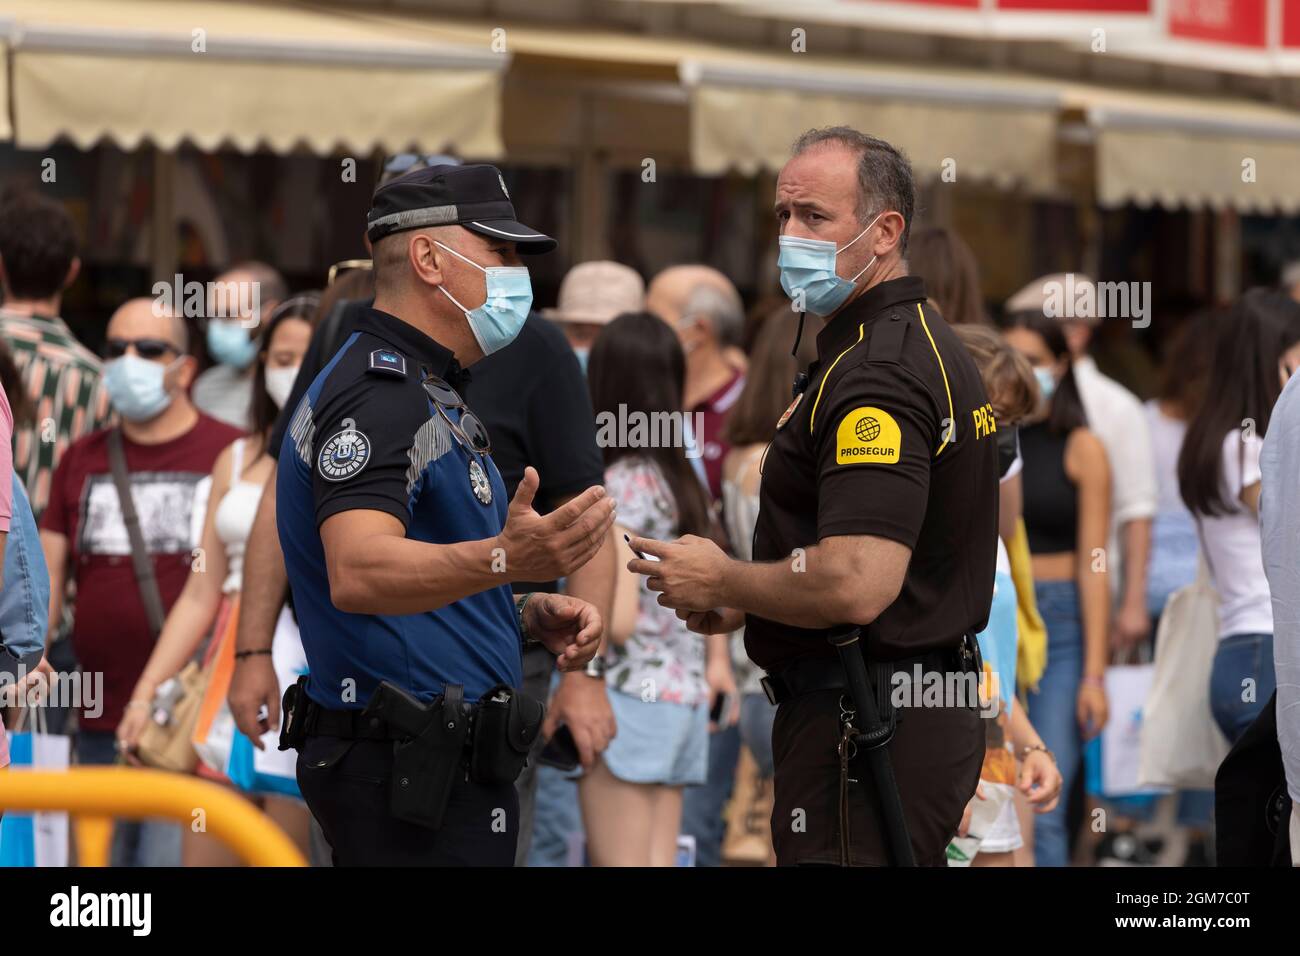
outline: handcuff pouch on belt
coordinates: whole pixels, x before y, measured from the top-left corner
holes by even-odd
[[[543,703],[500,683],[480,698],[476,711],[472,746],[469,758],[469,776],[474,782],[487,785],[513,783],[523,770],[530,750],[540,730],[545,710]]]

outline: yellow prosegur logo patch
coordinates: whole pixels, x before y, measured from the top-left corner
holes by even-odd
[[[841,421],[837,429],[836,440],[836,464],[872,463],[889,464],[899,461],[901,446],[901,432],[893,416],[878,407],[867,406],[855,409],[847,414]]]

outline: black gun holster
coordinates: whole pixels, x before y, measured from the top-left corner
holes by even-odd
[[[404,736],[395,742],[393,768],[390,780],[390,811],[396,819],[436,830],[440,828],[446,807],[457,778],[464,775],[463,760],[471,716],[464,703],[463,686],[448,683],[442,696],[427,704],[420,703],[408,694],[387,682],[381,682],[363,713],[380,717]]]

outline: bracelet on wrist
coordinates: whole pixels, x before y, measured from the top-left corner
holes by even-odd
[[[1031,753],[1038,752],[1045,753],[1052,761],[1055,765],[1056,761],[1054,753],[1043,744],[1026,745],[1021,749],[1020,756],[1021,760],[1026,759]]]
[[[236,660],[242,660],[249,657],[260,655],[272,655],[272,650],[268,648],[264,649],[253,649],[236,651],[234,655]]]
[[[1100,676],[1092,676],[1084,675],[1081,680],[1081,686],[1089,686],[1104,689],[1104,678]]]

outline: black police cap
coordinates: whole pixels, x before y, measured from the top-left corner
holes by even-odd
[[[518,222],[501,173],[491,164],[474,165],[438,165],[414,171],[382,185],[375,191],[367,218],[367,235],[372,243],[392,233],[431,226],[456,224],[490,238],[515,242],[520,255],[551,252],[558,245],[554,239]]]

